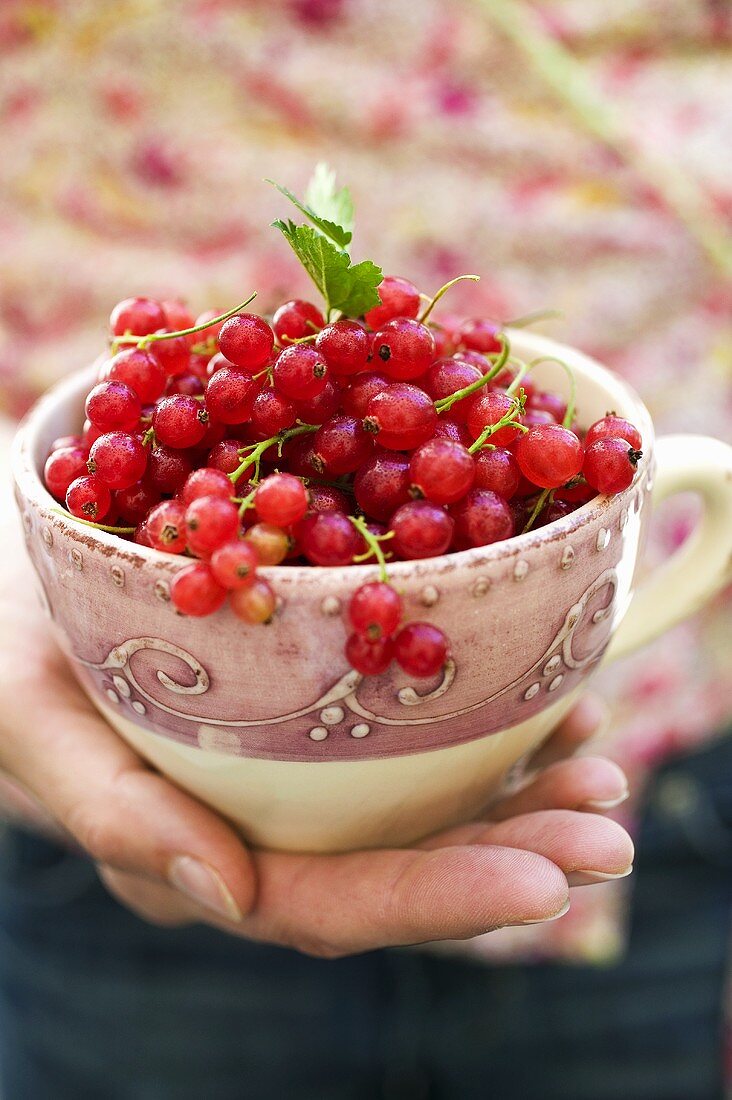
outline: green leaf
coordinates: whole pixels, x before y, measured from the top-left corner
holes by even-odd
[[[341,249],[346,249],[352,238],[352,231],[324,216],[320,216],[316,211],[309,206],[304,204],[288,189],[269,179],[265,181],[272,184],[277,190],[291,201],[312,223],[320,233],[336,244]]]
[[[308,185],[305,196],[306,205],[319,217],[335,223],[352,235],[354,227],[354,204],[349,190],[346,186],[336,189],[336,174],[325,162],[319,162]]]
[[[282,232],[324,298],[328,310],[337,309],[347,316],[357,317],[381,302],[377,290],[383,278],[381,269],[369,260],[353,265],[348,254],[338,249],[318,231],[310,226],[296,226],[290,219],[286,222],[279,219],[272,224]]]

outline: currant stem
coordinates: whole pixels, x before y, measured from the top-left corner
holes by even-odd
[[[518,400],[514,409],[513,409],[497,422],[486,426],[482,432],[468,449],[469,453],[473,454],[480,450],[489,438],[501,429],[505,427],[516,427],[521,433],[526,433],[529,429],[518,421],[513,418],[517,415],[521,415],[523,411],[523,402]]]
[[[542,320],[556,319],[560,319],[564,317],[564,313],[560,310],[552,309],[536,310],[504,322],[504,327],[519,328],[524,328],[529,326]]]
[[[72,521],[95,529],[115,534],[133,534],[137,528],[134,527],[113,526],[101,524],[80,518],[75,516],[67,510],[59,508],[52,508],[52,512]]]
[[[418,318],[419,322],[424,324],[437,303],[451,287],[462,281],[468,280],[471,281],[480,281],[480,276],[472,274],[463,274],[450,281],[440,288],[430,300],[426,308]]]
[[[499,334],[497,338],[501,344],[501,350],[493,366],[487,373],[470,385],[450,395],[435,402],[435,410],[439,415],[448,410],[460,400],[477,392],[498,374],[507,363],[510,353],[510,345],[508,340],[503,334]]]
[[[288,440],[297,436],[318,430],[319,425],[310,425],[300,424],[295,427],[285,430],[253,446],[238,468],[227,475],[234,485],[250,466],[255,465],[255,475],[252,480],[259,481],[259,469],[261,458],[270,447],[276,445],[278,449],[278,454],[281,458],[282,447]]]
[[[540,363],[547,362],[553,362],[561,366],[567,375],[570,385],[570,394],[565,415],[562,423],[562,427],[569,428],[574,420],[576,408],[576,381],[574,373],[566,362],[553,356],[541,356],[531,361],[526,369],[530,370]]]
[[[546,503],[550,503],[553,498],[554,489],[545,489],[538,497],[533,510],[522,531],[522,534],[528,532],[532,527],[537,517]]]
[[[142,337],[132,336],[122,336],[116,338],[115,343],[133,344],[141,349],[156,341],[191,335],[204,330],[225,321],[248,306],[257,296],[255,291],[248,299],[222,314],[199,324],[185,329],[167,333],[153,333]]]
[[[348,516],[349,520],[364,539],[369,549],[367,553],[355,556],[353,560],[357,563],[367,560],[373,555],[377,559],[379,566],[379,577],[382,582],[390,584],[386,566],[386,560],[380,542],[393,537],[395,533],[391,531],[380,537],[373,534],[362,517]]]

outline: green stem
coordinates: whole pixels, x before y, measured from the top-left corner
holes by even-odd
[[[464,280],[476,281],[480,281],[480,276],[472,274],[464,274],[453,279],[439,289],[429,302],[427,306],[418,319],[420,323],[424,324],[437,303],[451,287]]]
[[[116,338],[115,343],[133,344],[141,348],[145,348],[151,343],[176,337],[188,336],[204,330],[214,325],[224,322],[250,304],[256,298],[256,291],[248,299],[222,314],[192,327],[167,333],[153,333],[142,337],[134,336],[121,336]]]
[[[566,428],[570,427],[574,419],[576,408],[576,379],[573,371],[565,361],[553,356],[542,356],[533,360],[527,365],[527,369],[531,370],[540,363],[547,362],[554,362],[563,368],[569,380],[570,386],[570,396],[568,401],[567,408],[563,421],[562,426]]]
[[[358,532],[362,535],[369,548],[367,553],[355,556],[353,560],[358,563],[368,560],[372,555],[376,557],[379,567],[379,575],[381,582],[390,583],[386,567],[386,559],[381,547],[380,542],[394,537],[394,532],[390,531],[382,536],[376,536],[369,530],[365,520],[361,517],[348,516],[349,519]]]
[[[454,404],[478,391],[499,373],[507,363],[510,353],[510,345],[508,340],[502,333],[496,337],[501,344],[501,350],[493,366],[487,373],[470,385],[446,397],[435,402],[435,408],[438,415],[450,409]]]
[[[482,432],[468,449],[469,453],[473,454],[479,451],[490,437],[495,434],[501,429],[509,426],[517,428],[521,433],[525,433],[529,430],[520,421],[513,419],[518,415],[520,416],[523,410],[522,402],[516,401],[514,408],[497,422],[486,426]]]
[[[59,508],[54,508],[50,510],[59,515],[76,523],[113,534],[133,534],[136,529],[134,526],[126,527],[121,527],[106,525],[83,519],[75,516],[67,510]]]
[[[545,489],[538,497],[533,510],[522,531],[522,534],[528,532],[532,527],[537,517],[547,502],[552,503],[554,489]]]
[[[281,432],[251,447],[250,452],[242,461],[239,467],[234,471],[227,475],[234,485],[253,464],[255,468],[255,474],[252,480],[259,481],[259,469],[262,456],[270,447],[277,445],[280,457],[283,444],[290,439],[306,433],[317,431],[319,426],[302,424]]]

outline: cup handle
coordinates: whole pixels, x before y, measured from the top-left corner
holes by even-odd
[[[643,581],[633,595],[629,608],[607,650],[607,659],[615,660],[646,644],[695,612],[722,587],[732,572],[732,447],[714,438],[690,435],[671,435],[658,439],[656,445],[656,469],[653,496],[654,505],[677,493],[688,491],[697,492],[703,499],[704,513],[694,532],[666,562]]]

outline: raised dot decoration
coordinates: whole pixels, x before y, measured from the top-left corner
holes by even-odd
[[[168,582],[161,580],[155,582],[153,590],[155,597],[162,602],[170,602],[170,590]]]
[[[596,548],[598,552],[604,551],[609,546],[611,535],[610,530],[605,528],[600,528],[597,535]]]
[[[321,612],[328,617],[333,617],[339,615],[341,610],[341,603],[340,599],[331,595],[324,598],[321,604]]]
[[[434,606],[439,601],[439,591],[434,585],[428,585],[420,592],[420,601],[423,606],[428,607]]]
[[[548,691],[551,692],[557,690],[563,681],[564,677],[563,674],[559,674],[549,683],[548,687]]]
[[[477,598],[485,596],[489,591],[491,583],[490,579],[487,577],[478,577],[474,583],[471,590],[473,596]]]
[[[519,559],[514,566],[513,577],[515,581],[520,581],[526,578],[529,571],[529,565],[527,561],[523,559]]]
[[[118,565],[112,565],[110,572],[112,583],[117,587],[122,588],[125,584],[125,577],[124,570]]]
[[[328,738],[328,729],[323,726],[318,726],[311,729],[308,736],[314,741],[318,742],[323,741]]]
[[[534,682],[528,687],[524,693],[524,700],[529,701],[537,695],[541,688],[541,684],[538,682]]]
[[[355,738],[362,738],[367,736],[370,732],[370,726],[365,723],[361,723],[354,725],[350,731],[351,736]]]
[[[560,561],[560,565],[563,570],[571,568],[575,560],[575,552],[572,546],[568,544],[564,549]]]
[[[345,718],[345,713],[342,707],[338,706],[331,706],[323,709],[320,713],[319,717],[321,722],[325,725],[335,725],[341,722]]]

